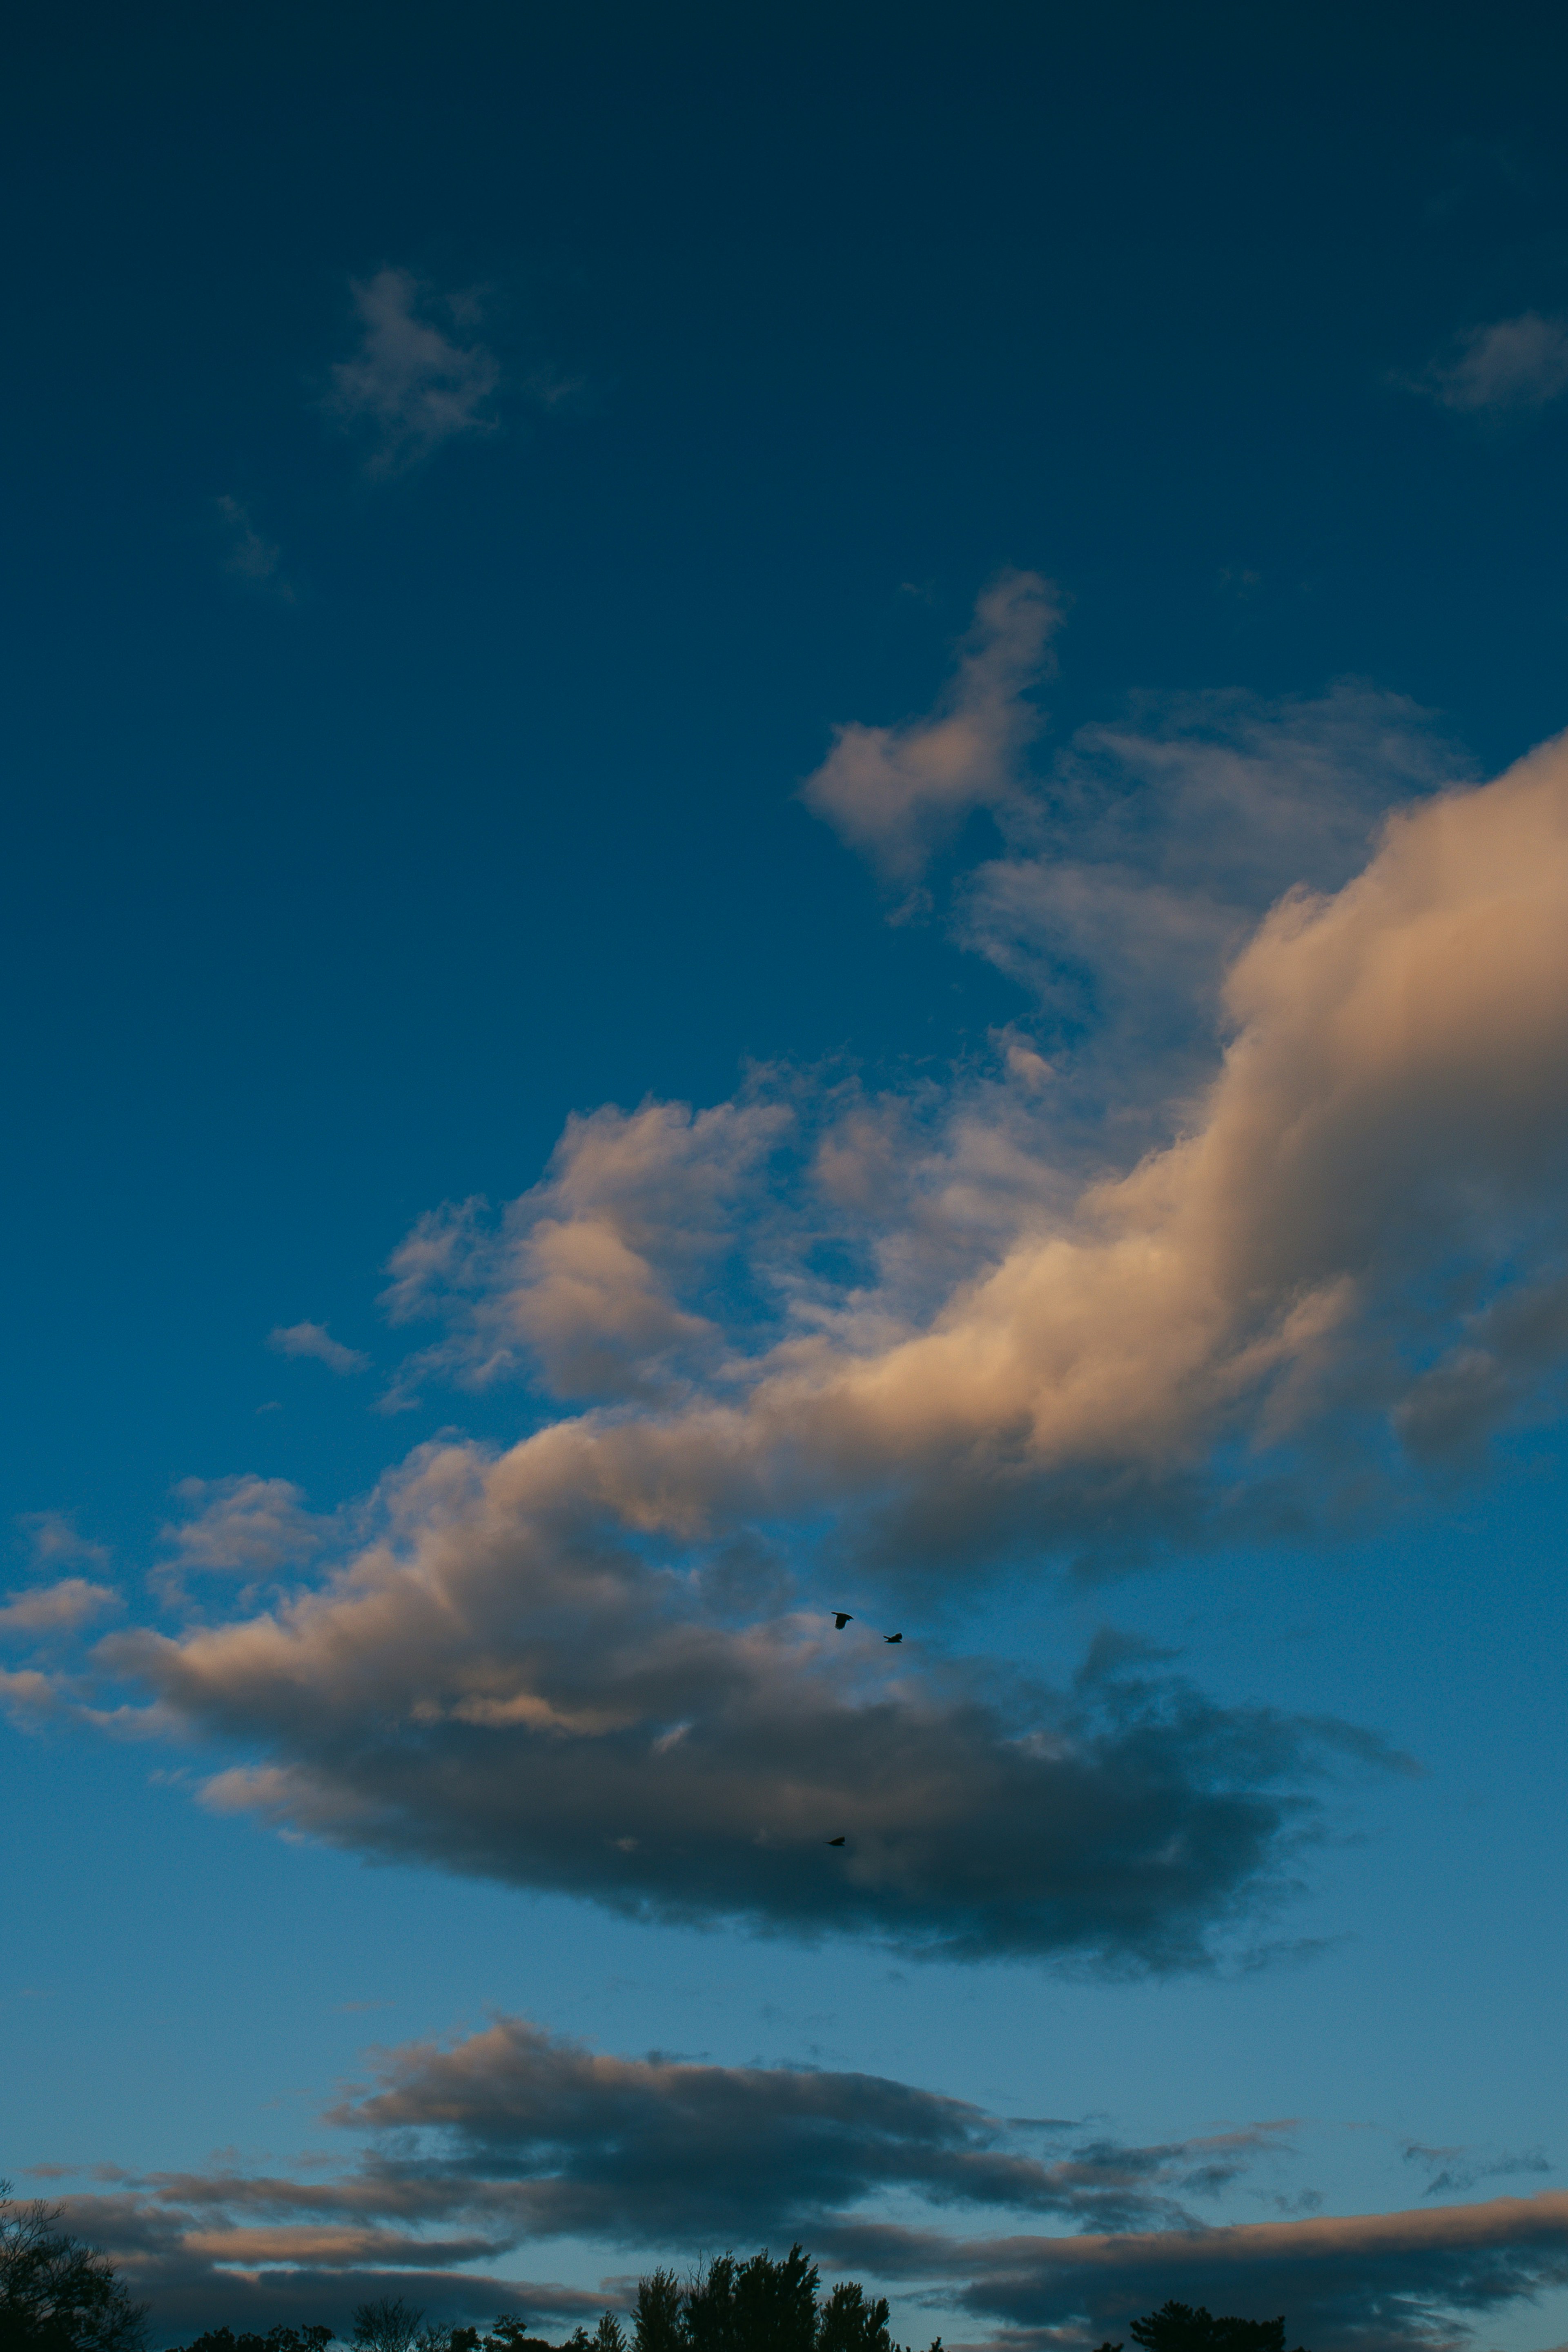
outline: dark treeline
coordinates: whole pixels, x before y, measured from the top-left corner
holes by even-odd
[[[639,2279],[635,2307],[624,2319],[606,2309],[592,2333],[580,2326],[559,2347],[530,2333],[523,2319],[502,2314],[483,2331],[474,2326],[427,2326],[422,2310],[398,2297],[362,2303],[353,2313],[351,2340],[355,2352],[907,2352],[891,2342],[887,2299],[868,2297],[858,2282],[841,2282],[823,2295],[816,2269],[797,2244],[777,2262],[764,2251],[742,2262],[726,2252],[684,2280],[662,2267]],[[0,2180],[0,2352],[145,2352],[148,2308],[133,2303],[108,2257],[59,2229],[60,2208],[11,2200],[8,2183]],[[1128,2326],[1139,2352],[1285,2352],[1285,2320],[1250,2321],[1171,2301]],[[333,2327],[321,2324],[297,2327],[277,2325],[264,2335],[220,2326],[196,2336],[182,2352],[323,2352],[339,2338]],[[1099,2352],[1126,2352],[1123,2344],[1106,2342]],[[929,2352],[943,2352],[938,2336]]]
[[[488,2327],[425,2326],[421,2310],[398,2299],[362,2305],[353,2316],[354,2352],[907,2352],[889,2338],[888,2301],[869,2298],[857,2282],[843,2282],[821,2296],[816,2269],[797,2245],[780,2262],[763,2252],[743,2263],[726,2253],[684,2282],[664,2268],[640,2278],[635,2308],[624,2320],[606,2309],[593,2333],[579,2326],[560,2347],[529,2333],[525,2321],[503,2315]],[[1285,2352],[1286,2323],[1213,2315],[1205,2309],[1171,2301],[1153,2313],[1130,2323],[1129,2333],[1140,2352]],[[196,2338],[182,2352],[325,2352],[331,2331],[320,2326],[299,2331],[276,2327],[265,2337],[214,2329]],[[1122,2342],[1105,2342],[1098,2352],[1127,2352]],[[940,2336],[929,2352],[943,2352]]]
[[[484,2331],[469,2326],[429,2327],[420,2309],[396,2298],[361,2305],[354,2314],[352,2341],[356,2352],[906,2352],[891,2341],[887,2300],[868,2297],[858,2282],[842,2282],[823,2295],[816,2269],[798,2245],[778,2261],[764,2251],[744,2261],[721,2254],[685,2281],[663,2268],[639,2279],[635,2309],[624,2318],[606,2309],[592,2333],[581,2326],[558,2347],[528,2332],[523,2321],[500,2316]],[[192,2340],[181,2352],[323,2352],[331,2331],[316,2327],[300,2330],[275,2328],[264,2337],[215,2328]],[[942,2352],[939,2337],[930,2352]]]

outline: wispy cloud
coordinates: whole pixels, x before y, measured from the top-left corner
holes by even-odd
[[[889,885],[906,889],[918,883],[931,856],[975,808],[1002,806],[1018,792],[1020,754],[1041,728],[1040,715],[1026,699],[1026,690],[1047,673],[1049,643],[1064,614],[1058,590],[1035,572],[1007,571],[982,594],[953,679],[936,712],[893,728],[852,722],[837,727],[829,757],[801,788],[805,803],[832,824],[849,846],[867,856]]]
[[[37,1565],[46,1568],[72,1562],[101,1569],[108,1566],[110,1555],[107,1548],[80,1535],[70,1514],[58,1511],[44,1511],[21,1515],[16,1523],[26,1538]]]
[[[45,1586],[9,1594],[0,1608],[0,1639],[72,1632],[105,1612],[123,1606],[121,1596],[112,1589],[76,1577]]]
[[[1456,356],[1431,364],[1412,384],[1452,410],[1471,414],[1518,412],[1542,408],[1568,392],[1568,320],[1531,311],[1476,329],[1464,339]]]
[[[750,1100],[693,1114],[683,1106],[649,1102],[629,1116],[611,1107],[570,1120],[543,1181],[491,1223],[479,1201],[449,1205],[421,1219],[390,1261],[394,1282],[384,1301],[395,1324],[437,1315],[450,1326],[449,1340],[414,1360],[404,1379],[440,1371],[481,1387],[524,1364],[537,1367],[554,1394],[579,1397],[652,1396],[667,1387],[671,1375],[714,1360],[726,1344],[719,1323],[679,1301],[736,1250],[732,1214],[751,1179],[792,1125],[791,1111],[782,1101]]]
[[[1426,2196],[1453,2195],[1469,2189],[1484,2180],[1550,2173],[1553,2168],[1542,2150],[1535,2149],[1517,2153],[1458,2147],[1434,2147],[1410,2141],[1401,2151],[1405,2161],[1430,2170],[1432,2175],[1422,2193]]]
[[[956,936],[1020,982],[1034,999],[1047,1035],[1068,1041],[1072,1096],[1102,1116],[1107,1104],[1159,1109],[1204,1081],[1212,1065],[1226,973],[1269,908],[1288,891],[1337,891],[1365,865],[1390,808],[1470,777],[1468,763],[1409,700],[1347,680],[1320,698],[1268,702],[1237,692],[1141,698],[1121,723],[1084,726],[1010,810],[1008,854],[982,862],[960,885],[953,919]]]
[[[502,376],[499,360],[482,342],[455,341],[430,315],[441,310],[455,329],[471,324],[478,309],[473,297],[444,299],[405,269],[387,267],[351,289],[361,336],[355,353],[333,366],[326,409],[346,427],[363,433],[372,444],[366,470],[383,476],[413,465],[453,439],[493,433],[498,427],[493,404]]]
[[[224,494],[214,500],[214,507],[226,539],[224,570],[234,578],[284,603],[295,603],[297,592],[285,572],[281,547],[267,539],[257,530],[246,507],[231,497]]]
[[[61,1577],[12,1591],[0,1601],[0,1643],[40,1660],[50,1646],[72,1639],[96,1620],[124,1606],[123,1597],[116,1589],[79,1575]],[[72,1565],[106,1570],[110,1557],[107,1548],[80,1536],[68,1514],[50,1511],[23,1515],[16,1523],[26,1539],[37,1572]],[[25,1722],[56,1712],[58,1701],[53,1684],[35,1666],[0,1675],[0,1704],[17,1720]]]
[[[275,1328],[269,1334],[268,1343],[272,1349],[286,1356],[317,1360],[340,1375],[353,1374],[368,1368],[370,1357],[332,1339],[325,1326],[304,1320],[293,1326]]]
[[[312,1556],[324,1541],[322,1523],[304,1510],[301,1490],[285,1479],[243,1475],[217,1480],[186,1478],[174,1489],[189,1516],[163,1526],[160,1538],[174,1550],[170,1568],[252,1577],[264,1575],[289,1562],[298,1563]]]

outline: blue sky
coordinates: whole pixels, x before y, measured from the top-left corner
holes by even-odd
[[[11,1907],[0,1949],[5,2168],[114,2251],[171,2344],[203,2324],[331,2320],[388,2279],[446,2318],[517,2308],[558,2336],[655,2262],[789,2240],[892,2294],[903,2341],[1094,2345],[1168,2293],[1271,2317],[1318,2352],[1449,2345],[1540,2352],[1568,2336],[1562,2033],[1565,1032],[1568,220],[1552,13],[1110,8],[647,14],[468,6],[40,19],[4,96],[16,340],[8,397],[5,1591]]]

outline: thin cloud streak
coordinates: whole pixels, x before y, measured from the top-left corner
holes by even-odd
[[[377,2088],[331,2111],[333,2125],[388,2134],[434,2133],[452,2180],[519,2176],[519,2224],[534,2235],[567,2231],[639,2243],[693,2243],[706,2232],[729,2240],[818,2229],[824,2212],[890,2189],[909,2189],[932,2201],[1058,2212],[1097,2226],[1192,2219],[1182,2196],[1213,2197],[1279,2145],[1279,2127],[1265,2126],[1148,2148],[1091,2140],[1045,2161],[1020,2150],[1016,2129],[973,2105],[873,2074],[803,2067],[725,2067],[654,2057],[637,2061],[601,2055],[513,2017],[455,2045],[409,2044],[385,2058]]]
[[[1310,1451],[1370,1402],[1384,1433],[1443,1381],[1443,1412],[1478,1431],[1556,1372],[1566,1318],[1554,1311],[1568,1119],[1568,751],[1551,744],[1487,786],[1436,794],[1395,814],[1368,866],[1333,894],[1288,894],[1258,926],[1223,985],[1232,1042],[1175,1139],[1077,1192],[1037,1181],[923,1317],[906,1306],[924,1235],[880,1236],[888,1292],[811,1298],[772,1341],[660,1396],[548,1425],[493,1463],[460,1446],[416,1456],[388,1490],[388,1535],[272,1611],[172,1641],[143,1632],[105,1643],[104,1661],[142,1679],[171,1717],[263,1754],[212,1784],[211,1799],[363,1851],[412,1856],[668,1917],[741,1916],[799,1933],[869,1932],[952,1953],[1074,1953],[1110,1966],[1192,1966],[1247,1900],[1266,1898],[1298,1829],[1313,1734],[1269,1717],[1117,1682],[1032,1701],[914,1675],[879,1687],[799,1621],[774,1529],[826,1515],[868,1573],[889,1556],[963,1571],[1053,1530],[1202,1506],[1205,1460],[1220,1441]],[[635,1365],[639,1332],[658,1360],[712,1343],[679,1302],[681,1202],[693,1204],[691,1255],[774,1131],[733,1108],[696,1120],[652,1110],[582,1124],[514,1242],[503,1236],[492,1298],[497,1325],[557,1364]],[[181,1547],[190,1559],[247,1568],[314,1538],[290,1495],[243,1484],[207,1501]],[[1458,1332],[1435,1270],[1468,1261],[1494,1294],[1490,1322]],[[416,1287],[450,1270],[450,1233],[435,1232],[399,1272]],[[1497,1375],[1457,1385],[1444,1368],[1457,1338]],[[851,1840],[834,1877],[817,1847],[840,1832]]]
[[[370,1357],[332,1339],[325,1326],[306,1320],[293,1326],[275,1328],[268,1335],[268,1345],[276,1352],[290,1357],[318,1360],[339,1375],[349,1375],[367,1369]]]
[[[1089,2345],[1125,2329],[1131,2315],[1170,2298],[1252,2317],[1289,2314],[1290,2333],[1321,2352],[1435,2352],[1467,2341],[1476,2320],[1568,2281],[1568,2193],[1548,2191],[1469,2206],[1126,2234],[961,2240],[877,2224],[842,2229],[832,2242],[835,2259],[872,2268],[883,2281],[955,2282],[963,2307],[1007,2329],[996,2342],[1013,2352],[1043,2352],[1049,2345]]]

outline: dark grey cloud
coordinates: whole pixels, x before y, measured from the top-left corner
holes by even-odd
[[[263,1760],[218,1776],[209,1799],[353,1849],[590,1898],[632,1916],[742,1922],[771,1933],[868,1935],[943,1958],[1048,1957],[1118,1970],[1201,1967],[1247,1941],[1258,1915],[1279,1898],[1320,1814],[1310,1779],[1329,1762],[1387,1760],[1361,1733],[1258,1707],[1220,1707],[1178,1679],[1122,1667],[1086,1674],[1071,1691],[1047,1691],[945,1668],[805,1615],[737,1626],[725,1621],[688,1573],[658,1570],[590,1528],[521,1522],[499,1488],[506,1464],[480,1475],[478,1495],[455,1491],[477,1465],[456,1449],[426,1466],[447,1507],[422,1499],[413,1559],[371,1550],[331,1590],[272,1616],[174,1643],[131,1635],[110,1654],[191,1727],[260,1751]]]
[[[1100,2137],[1042,2158],[1021,2144],[1027,2132],[969,2103],[870,2074],[798,2067],[726,2067],[658,2056],[636,2061],[599,2055],[518,2019],[504,2019],[452,2048],[416,2045],[391,2053],[376,2088],[333,2109],[331,2122],[378,2134],[422,2134],[418,2153],[374,2158],[370,2177],[394,2191],[405,2174],[417,2184],[517,2181],[507,2197],[530,2236],[566,2231],[641,2243],[745,2241],[784,2231],[809,2233],[828,2211],[889,2190],[911,2190],[930,2201],[1055,2212],[1099,2228],[1191,2219],[1181,2197],[1213,2195],[1278,2143],[1278,2126],[1139,2148]]]
[[[940,2233],[847,2223],[832,2234],[833,2259],[873,2272],[884,2282],[924,2283],[945,2302],[952,2296],[979,2321],[1002,2325],[997,2352],[1035,2352],[1125,2338],[1130,2320],[1171,2297],[1246,2317],[1288,2317],[1289,2338],[1319,2352],[1424,2352],[1467,2342],[1475,2323],[1503,2306],[1568,2283],[1568,2195],[1550,2191],[1534,2197],[1403,2212],[1100,2236],[963,2240]]]
[[[112,2187],[65,2200],[68,2224],[111,2253],[165,2333],[216,2321],[336,2318],[369,2292],[400,2292],[450,2317],[504,2308],[575,2316],[591,2300],[577,2292],[504,2281],[489,2267],[522,2243],[565,2236],[685,2262],[704,2246],[803,2240],[830,2257],[866,2200],[898,2193],[936,2209],[1012,2210],[1089,2227],[1197,2227],[1190,2200],[1212,2196],[1279,2147],[1283,2126],[1266,2125],[1142,2147],[1063,2126],[1009,2123],[970,2103],[868,2073],[603,2055],[512,2017],[451,2044],[410,2044],[383,2054],[374,2083],[345,2095],[326,2120],[364,2144],[349,2168],[251,2173],[217,2161],[205,2169],[112,2178]],[[922,2241],[904,2233],[899,2263]]]
[[[1548,2174],[1555,2168],[1540,2148],[1513,2153],[1463,2147],[1436,2147],[1409,2141],[1401,2151],[1405,2162],[1427,2169],[1431,2175],[1421,2193],[1429,2197],[1459,2194],[1484,2180]]]

